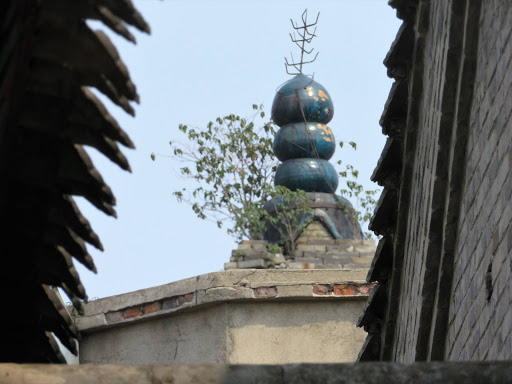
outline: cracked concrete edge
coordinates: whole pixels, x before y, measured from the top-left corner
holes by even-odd
[[[84,305],[84,316],[88,317],[103,313],[110,312],[169,298],[214,288],[230,288],[240,286],[253,288],[275,286],[282,286],[310,284],[333,284],[350,282],[361,283],[365,282],[368,268],[341,270],[331,270],[327,269],[317,270],[234,270],[209,273],[159,286],[144,289],[91,301]],[[75,317],[79,317],[76,313],[72,313]]]
[[[95,329],[104,327],[108,325],[104,313],[94,315],[90,316],[83,316],[78,319],[74,318],[74,322],[78,329]]]
[[[368,295],[363,293],[351,294],[337,295],[332,292],[325,294],[316,294],[312,291],[315,284],[296,284],[292,285],[284,285],[267,287],[251,288],[242,286],[228,287],[219,287],[203,290],[195,291],[192,302],[186,302],[174,308],[163,309],[147,314],[143,314],[137,317],[125,318],[122,315],[123,310],[119,311],[120,317],[117,321],[109,322],[106,315],[114,311],[87,316],[83,316],[73,315],[74,324],[80,332],[92,332],[107,328],[116,327],[129,324],[138,321],[144,321],[159,317],[167,316],[186,311],[205,305],[219,304],[232,301],[250,301],[273,300],[281,301],[292,300],[324,300],[328,299],[337,300],[366,300]],[[365,286],[370,285],[362,282],[357,283]],[[138,308],[143,306],[144,304],[134,306]],[[127,309],[130,311],[133,307]]]

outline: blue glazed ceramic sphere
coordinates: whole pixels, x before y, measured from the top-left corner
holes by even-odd
[[[283,161],[296,158],[319,158],[327,160],[331,158],[335,150],[335,143],[334,136],[330,128],[326,125],[321,123],[311,122],[306,123],[301,122],[288,124],[282,127],[275,136],[273,147],[274,152],[280,161]]]
[[[326,89],[320,84],[309,77],[302,74],[299,74],[287,82],[278,90],[272,105],[272,119],[278,126],[282,126],[291,123],[308,121],[326,124],[332,119],[334,112],[333,103]]]
[[[288,159],[280,165],[277,169],[274,182],[276,186],[284,186],[292,190],[296,190],[300,189],[309,192],[317,192],[334,193],[338,185],[338,176],[335,169],[327,160],[308,158]]]

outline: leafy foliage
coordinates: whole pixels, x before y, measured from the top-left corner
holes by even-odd
[[[280,253],[281,251],[279,244],[275,243],[271,243],[269,244],[268,245],[268,249],[271,253],[276,254]]]
[[[278,127],[272,122],[264,122],[265,114],[263,106],[253,104],[254,115],[249,120],[234,114],[218,118],[204,129],[180,125],[179,129],[187,138],[186,143],[170,141],[172,157],[183,165],[179,170],[180,175],[191,180],[193,187],[185,187],[172,193],[178,201],[188,203],[199,218],[215,221],[219,228],[227,226],[227,232],[239,240],[244,239],[261,240],[268,222],[280,232],[282,237],[290,239],[289,253],[295,249],[295,235],[300,227],[306,224],[301,218],[308,217],[307,196],[304,191],[291,191],[286,188],[273,186],[273,179],[278,162],[273,153],[272,144]],[[357,182],[358,172],[352,165],[345,165],[345,169],[339,172],[339,176],[346,181],[346,188],[341,190],[341,194],[357,200],[354,218],[363,222],[369,220],[376,202],[374,198],[379,190],[367,191]],[[278,202],[272,216],[263,208],[263,204],[273,198]],[[358,146],[353,142],[347,142],[355,150]],[[150,157],[155,160],[156,156],[153,152]],[[362,212],[357,209],[358,205],[363,208]],[[343,141],[338,144],[343,148]]]
[[[346,211],[345,213],[353,217],[355,221],[362,223],[366,223],[370,221],[377,202],[376,197],[380,194],[380,189],[370,190],[365,190],[363,186],[357,182],[359,171],[355,169],[353,165],[346,164],[343,171],[339,171],[338,173],[341,179],[345,179],[346,188],[341,188],[339,193],[353,201],[354,197],[356,201],[355,207],[357,207],[351,212]],[[369,232],[364,232],[365,236],[370,239],[373,235]],[[350,142],[351,147],[355,150],[356,148],[356,143]],[[340,159],[337,163],[340,167],[344,165]],[[343,147],[343,143],[341,140],[340,147]],[[339,204],[344,205],[341,201]]]
[[[308,206],[309,199],[305,191],[299,190],[293,191],[283,186],[276,186],[271,196],[272,196],[273,207],[270,212],[265,211],[263,218],[267,222],[279,232],[281,238],[285,245],[285,253],[293,257],[296,246],[297,235],[312,219],[312,208]]]
[[[213,122],[208,123],[206,129],[191,128],[186,125],[180,125],[179,130],[186,135],[188,141],[184,144],[171,141],[172,157],[185,165],[179,169],[181,175],[194,180],[194,187],[190,189],[184,188],[173,193],[178,200],[191,204],[193,210],[199,218],[214,220],[220,229],[226,222],[231,225],[226,231],[238,239],[247,238],[257,240],[262,238],[265,224],[261,220],[263,204],[271,197],[273,178],[278,161],[274,157],[272,146],[273,139],[276,132],[276,126],[272,122],[260,123],[265,116],[263,106],[253,105],[255,113],[250,121],[237,115],[219,117]]]

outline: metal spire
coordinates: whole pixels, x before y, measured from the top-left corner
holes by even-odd
[[[305,49],[305,44],[308,43],[309,44],[316,35],[316,26],[320,14],[319,12],[314,23],[308,24],[307,19],[307,9],[302,13],[302,18],[303,26],[297,26],[292,19],[290,19],[292,26],[298,34],[300,38],[296,38],[295,33],[291,34],[290,35],[291,40],[300,48],[301,54],[300,62],[294,62],[293,55],[291,53],[291,62],[290,64],[285,56],[285,67],[288,74],[293,75],[297,75],[302,73],[302,69],[303,65],[314,62],[318,55],[318,51],[312,60],[308,61],[304,61],[304,55],[305,53],[309,55],[313,52],[314,48],[309,51]],[[294,67],[299,73],[290,73],[288,70],[289,67]],[[308,28],[315,26],[313,33],[310,32]]]

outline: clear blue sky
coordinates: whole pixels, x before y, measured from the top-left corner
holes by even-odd
[[[382,62],[401,24],[385,0],[247,1],[134,0],[135,5],[151,25],[152,34],[148,36],[134,31],[138,42],[135,46],[107,31],[118,49],[129,70],[141,96],[141,104],[136,107],[136,118],[132,118],[103,98],[105,104],[136,144],[136,150],[123,149],[133,169],[132,174],[122,171],[94,150],[88,149],[95,164],[117,197],[118,220],[109,218],[82,199],[77,199],[78,204],[101,238],[106,250],[102,253],[89,247],[99,271],[96,276],[78,265],[79,272],[90,298],[104,297],[158,285],[209,272],[222,270],[236,244],[234,240],[213,223],[198,219],[188,205],[178,203],[171,194],[184,182],[177,175],[178,164],[171,159],[160,158],[154,163],[150,158],[151,152],[169,154],[169,140],[182,139],[177,128],[180,123],[201,127],[218,116],[232,113],[247,116],[252,113],[251,104],[264,104],[268,113],[278,86],[291,77],[284,70],[284,57],[297,52],[287,35],[291,31],[290,18],[297,20],[306,7],[311,17],[321,11],[317,33],[312,45],[320,52],[316,62],[307,66],[304,71],[326,87],[334,102],[335,114],[330,126],[337,139],[352,140],[358,143],[357,151],[337,150],[332,160],[333,164],[340,158],[355,165],[360,171],[360,181],[368,190],[376,187],[369,180],[385,142],[378,122],[391,85]],[[97,23],[89,23],[95,29],[108,29]]]

